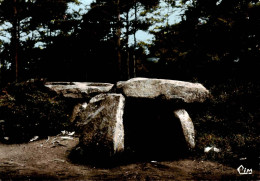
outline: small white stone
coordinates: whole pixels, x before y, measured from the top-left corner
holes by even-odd
[[[8,141],[9,139],[9,137],[4,137],[4,139]]]
[[[82,104],[82,108],[85,109],[86,109],[88,104],[86,102]]]
[[[205,153],[209,152],[212,148],[213,147],[205,147],[204,150]]]

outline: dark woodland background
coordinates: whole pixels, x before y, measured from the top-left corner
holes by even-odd
[[[242,0],[235,0],[209,1],[205,0],[189,1],[189,6],[185,5],[186,1],[179,1],[165,0],[169,7],[181,7],[185,8],[184,14],[180,15],[183,20],[176,24],[157,27],[157,30],[148,30],[156,36],[151,45],[141,42],[129,45],[128,39],[130,35],[136,35],[137,30],[146,30],[153,25],[169,17],[156,18],[146,15],[159,8],[159,1],[136,0],[132,1],[123,0],[111,1],[99,1],[93,2],[86,13],[81,16],[78,12],[67,13],[68,3],[77,3],[77,0],[48,0],[44,1],[34,0],[2,0],[0,6],[0,25],[8,22],[13,25],[5,31],[11,33],[11,42],[0,40],[1,52],[0,50],[1,66],[0,79],[1,85],[16,80],[26,80],[32,78],[46,78],[51,81],[55,80],[64,81],[93,81],[114,82],[118,80],[125,80],[132,77],[139,76],[187,80],[197,80],[223,81],[230,78],[240,80],[248,80],[257,79],[259,63],[259,39],[260,20],[259,11],[260,5],[258,1]],[[5,32],[1,30],[1,37],[7,36]],[[44,43],[44,46],[34,46],[40,42]],[[25,40],[22,36],[30,34]],[[145,53],[145,49],[149,49],[149,54]]]

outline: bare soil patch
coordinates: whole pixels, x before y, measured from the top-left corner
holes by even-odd
[[[223,179],[229,179],[236,180],[247,179],[254,180],[259,179],[259,171],[254,171],[252,175],[243,176],[239,175],[236,169],[214,162],[189,159],[185,159],[169,161],[159,161],[153,160],[119,164],[110,168],[97,168],[92,165],[77,164],[68,158],[72,149],[76,147],[78,143],[78,138],[74,138],[73,140],[63,140],[58,137],[48,137],[50,138],[22,144],[0,144],[0,179],[17,179],[40,180],[44,179],[51,180],[63,179],[72,180],[180,180]],[[54,143],[55,139],[59,139],[59,142]]]

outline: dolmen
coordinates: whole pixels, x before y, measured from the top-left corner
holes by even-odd
[[[210,93],[202,84],[173,80],[145,78],[134,78],[129,80],[117,82],[115,85],[106,83],[82,83],[76,82],[72,83],[52,82],[46,84],[47,87],[68,98],[80,99],[79,103],[75,105],[75,109],[71,119],[75,124],[78,130],[80,136],[79,143],[86,153],[95,157],[112,157],[123,152],[127,149],[131,149],[140,151],[145,150],[146,153],[152,150],[156,153],[163,153],[167,151],[174,151],[180,144],[185,145],[186,150],[195,148],[195,132],[193,123],[188,113],[185,109],[185,105],[196,103],[202,103],[209,98]],[[175,149],[172,144],[175,143]]]

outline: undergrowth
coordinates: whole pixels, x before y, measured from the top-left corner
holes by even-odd
[[[211,99],[204,104],[192,107],[189,111],[193,120],[196,132],[196,144],[195,155],[203,159],[213,160],[228,164],[237,168],[241,163],[246,164],[250,168],[255,168],[259,169],[260,143],[260,83],[258,82],[240,81],[228,80],[223,83],[213,83],[207,82],[203,84],[209,89],[212,95]],[[220,152],[214,152],[204,153],[204,147],[211,147],[213,146],[220,149]]]
[[[50,91],[49,89],[44,86],[44,82],[39,80],[30,81],[10,84],[0,91],[0,121],[1,119],[0,128],[0,138],[4,141],[12,143],[15,142],[23,142],[27,141],[31,138],[36,135],[41,137],[48,136],[56,134],[63,129],[65,129],[69,126],[69,122],[68,107],[63,99],[55,93]]]

